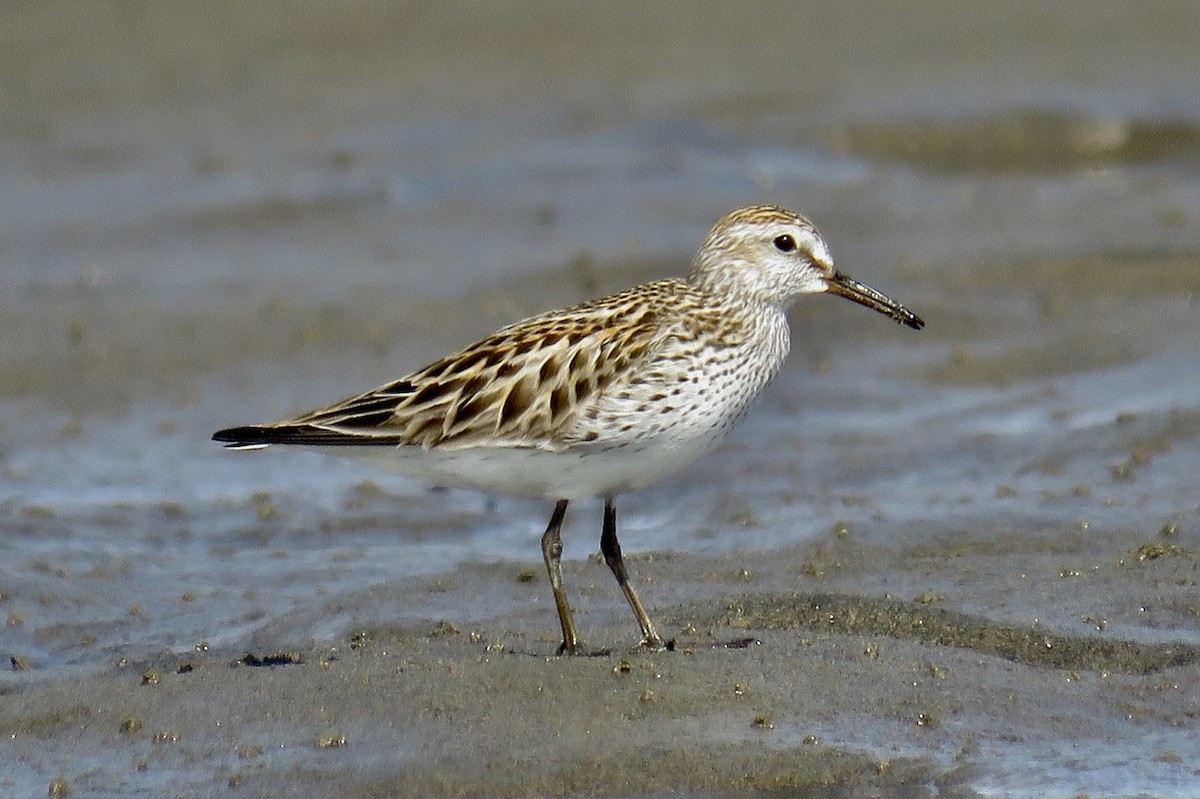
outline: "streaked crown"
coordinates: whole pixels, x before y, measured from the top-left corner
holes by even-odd
[[[777,206],[754,205],[737,209],[720,219],[710,231],[693,261],[689,282],[707,291],[736,296],[746,300],[787,308],[799,295],[826,291],[828,279],[834,274],[833,262],[827,246],[817,230],[806,218],[794,212]]]

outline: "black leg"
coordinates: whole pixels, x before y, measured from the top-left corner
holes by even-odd
[[[635,591],[629,582],[616,532],[616,511],[613,497],[605,497],[604,519],[600,547],[607,564],[614,575],[637,619],[643,635],[641,646],[659,648],[664,646],[663,642]]]
[[[562,629],[563,639],[557,654],[581,654],[581,649],[576,628],[563,584],[561,566],[562,544],[560,532],[569,500],[563,499],[557,502],[546,530],[542,538],[542,550]]]

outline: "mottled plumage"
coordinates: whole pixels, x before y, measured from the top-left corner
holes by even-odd
[[[556,452],[598,438],[596,403],[606,392],[627,390],[633,376],[674,344],[669,339],[695,339],[708,324],[727,346],[743,339],[738,320],[722,320],[714,308],[704,308],[703,297],[680,281],[665,281],[641,286],[607,298],[539,316],[509,326],[467,348],[392,383],[324,409],[305,414],[274,426],[282,436],[313,436],[307,443],[326,444],[355,442],[453,449],[476,447],[530,447]]]
[[[535,316],[505,328],[459,352],[393,382],[331,406],[273,424],[227,429],[213,436],[233,448],[252,449],[274,444],[301,445],[365,458],[399,472],[439,483],[559,500],[542,544],[565,636],[562,651],[581,651],[561,583],[559,529],[568,499],[599,495],[607,500],[601,548],[638,618],[646,645],[662,644],[627,579],[616,538],[614,495],[652,483],[718,445],[780,369],[790,347],[785,311],[799,295],[826,291],[855,300],[917,330],[924,325],[918,317],[885,296],[836,272],[824,241],[806,218],[775,206],[752,206],[731,212],[714,226],[695,257],[688,279],[648,283],[602,299]]]

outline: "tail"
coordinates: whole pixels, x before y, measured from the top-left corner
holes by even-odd
[[[225,444],[227,449],[242,450],[262,449],[272,444],[310,446],[327,446],[368,445],[395,446],[401,443],[397,436],[373,436],[339,431],[308,424],[281,425],[272,426],[246,426],[224,429],[213,434],[212,439]]]

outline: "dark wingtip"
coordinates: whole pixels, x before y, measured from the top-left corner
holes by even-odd
[[[267,428],[259,426],[244,426],[219,430],[212,435],[212,440],[223,443],[233,447],[242,446],[264,445],[271,442]]]
[[[245,426],[220,430],[213,434],[212,439],[232,449],[256,449],[275,444],[310,446],[394,446],[404,443],[397,435],[357,435],[307,424],[283,424],[272,426]]]
[[[918,316],[909,312],[909,317],[899,320],[903,324],[915,330],[920,330],[924,328],[926,323]]]

